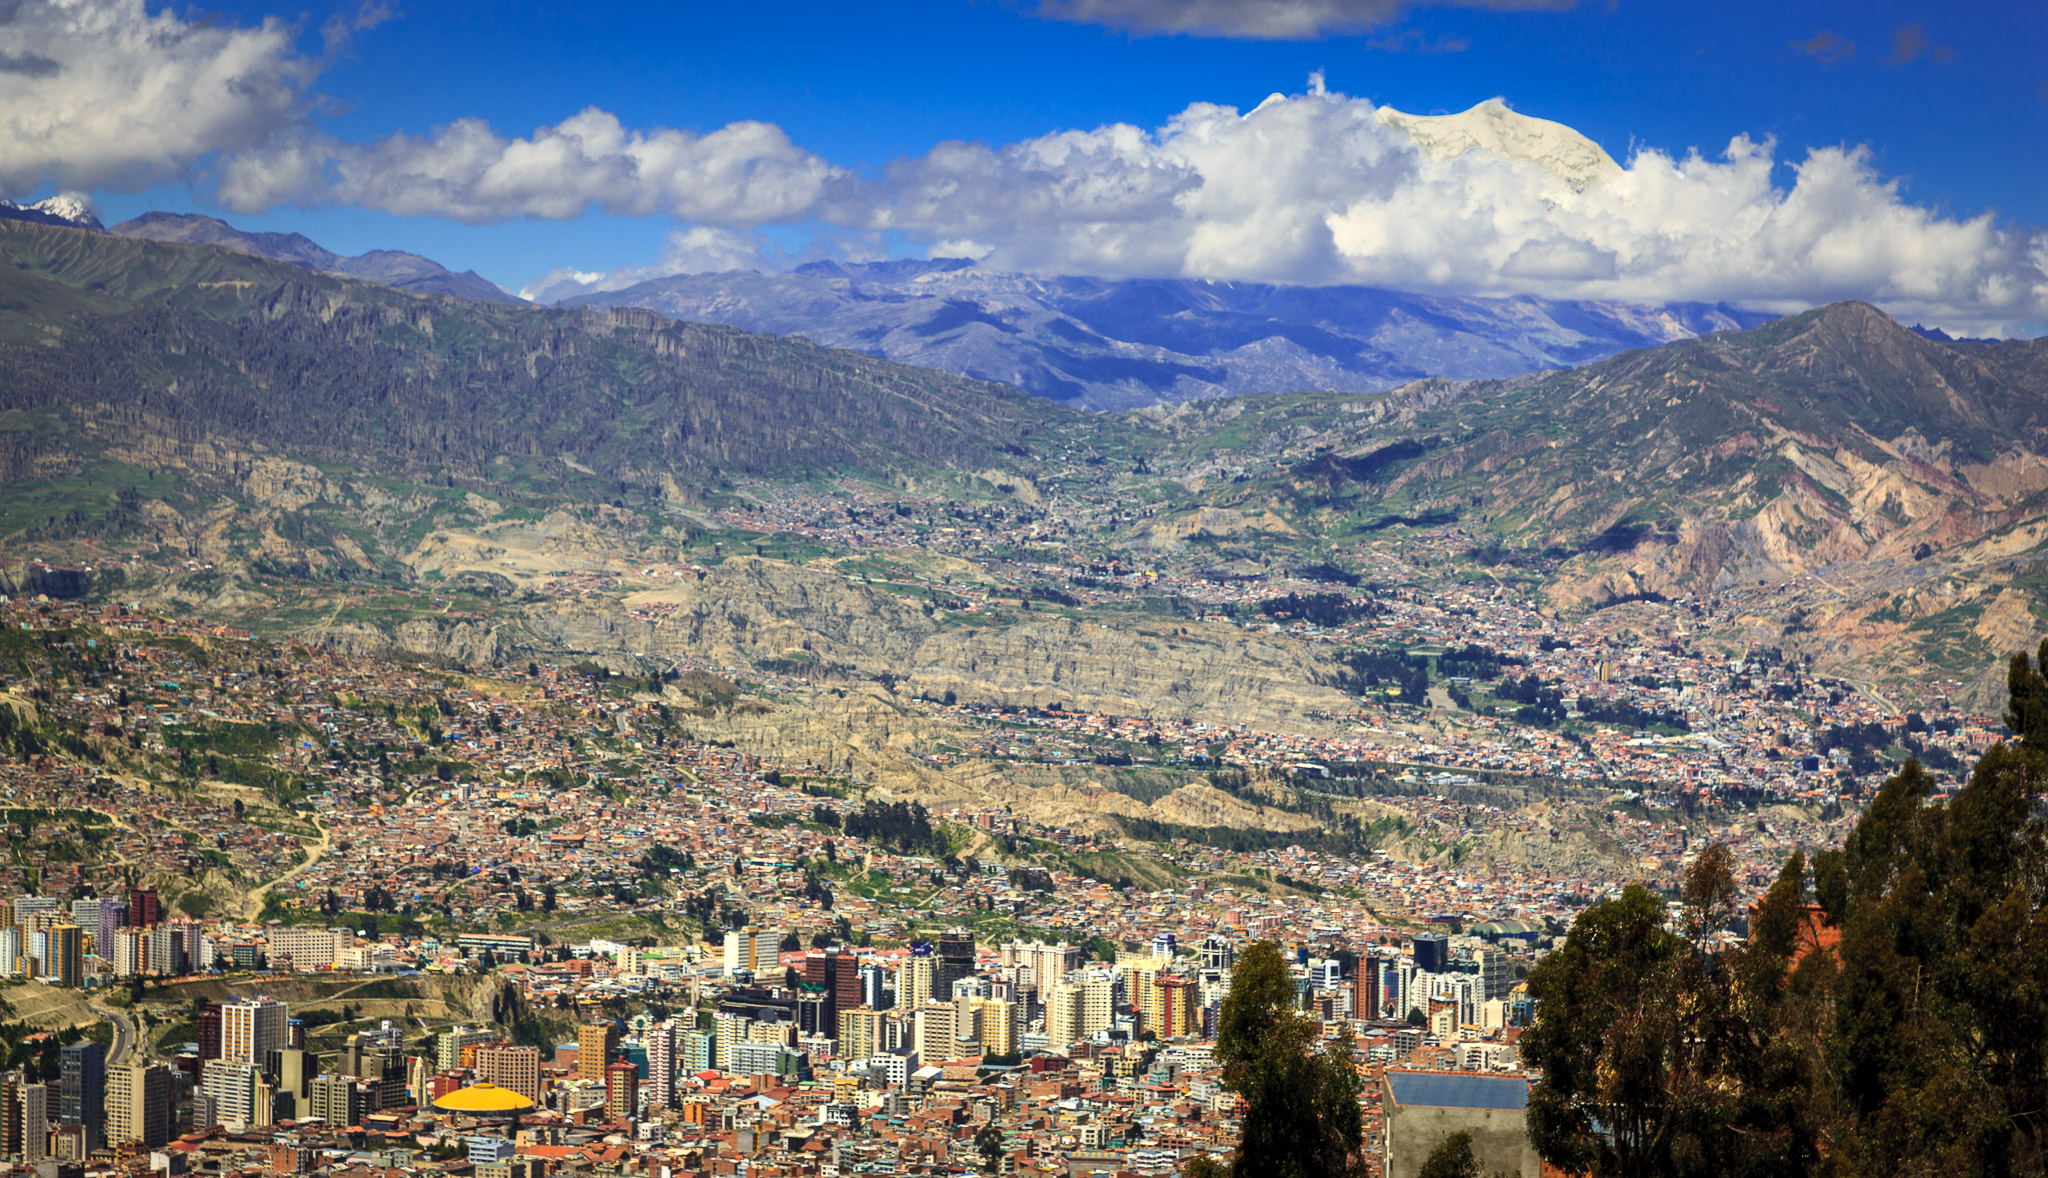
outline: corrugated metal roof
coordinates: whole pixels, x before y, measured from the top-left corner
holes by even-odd
[[[1527,1106],[1529,1082],[1520,1077],[1394,1071],[1386,1074],[1395,1103],[1405,1106],[1418,1106],[1510,1110],[1524,1110]]]

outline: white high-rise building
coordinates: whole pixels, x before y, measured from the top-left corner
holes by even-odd
[[[222,1059],[232,1062],[263,1065],[267,1051],[282,1050],[289,1045],[288,1013],[285,1004],[266,997],[259,997],[252,1000],[222,1005]]]
[[[1089,971],[1069,981],[1056,985],[1046,999],[1046,1031],[1054,1049],[1063,1049],[1073,1043],[1091,1037],[1095,1032],[1109,1027],[1114,1018],[1115,988],[1113,980],[1102,971]]]
[[[103,949],[100,955],[111,960],[116,975],[123,977],[133,976],[147,972],[149,961],[149,937],[146,931],[131,927],[125,927],[115,930],[111,953]]]
[[[1081,967],[1084,955],[1080,948],[1064,943],[1049,945],[1041,941],[1014,941],[1001,947],[1001,964],[1016,966],[1030,971],[1028,980],[1034,983],[1040,995],[1046,994],[1070,972]]]
[[[720,1012],[713,1015],[716,1037],[716,1057],[713,1066],[721,1070],[728,1069],[735,1049],[739,1043],[747,1041],[752,1019],[747,1016],[734,1013]]]
[[[238,1130],[256,1122],[253,1100],[261,1069],[255,1064],[220,1059],[206,1061],[203,1067],[201,1089],[213,1102],[213,1110],[216,1123]]]
[[[959,1027],[957,1008],[950,1003],[931,1002],[917,1008],[914,1014],[913,1044],[920,1061],[928,1066],[957,1056],[957,1038]]]
[[[665,1021],[647,1028],[643,1035],[648,1061],[648,1076],[644,1090],[648,1115],[652,1117],[673,1105],[673,1084],[676,1072],[675,1027],[673,1023]]]
[[[774,930],[735,930],[726,932],[724,948],[724,967],[728,974],[741,970],[745,970],[758,976],[773,969],[778,964],[782,934]]]

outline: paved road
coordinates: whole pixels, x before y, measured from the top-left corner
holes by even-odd
[[[89,1003],[89,1009],[108,1021],[114,1029],[114,1040],[103,1064],[109,1067],[119,1065],[123,1062],[130,1048],[137,1040],[135,1026],[128,1016],[95,1003]]]

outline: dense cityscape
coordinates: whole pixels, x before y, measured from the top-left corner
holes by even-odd
[[[1354,1047],[1369,1158],[1386,1153],[1403,1073],[1528,1082],[1515,1045],[1533,1012],[1523,979],[1579,912],[1630,878],[1671,889],[1702,839],[1732,851],[1741,887],[1756,896],[1789,852],[1838,842],[1851,804],[1906,754],[1957,765],[1998,737],[1996,722],[1953,712],[1898,715],[1879,699],[1763,652],[1728,661],[1685,644],[1625,648],[1478,588],[1421,598],[1284,581],[1228,620],[1287,641],[1342,648],[1388,674],[1320,737],[1231,724],[905,699],[938,725],[912,756],[935,768],[1123,773],[1147,763],[1302,820],[1283,830],[1057,823],[1009,804],[937,806],[886,800],[848,767],[768,761],[693,734],[699,699],[801,694],[799,680],[736,682],[704,667],[635,681],[598,666],[525,666],[482,675],[341,653],[134,609],[36,598],[0,605],[13,710],[1,808],[16,826],[0,952],[20,986],[78,991],[102,1030],[22,1031],[7,1099],[10,1153],[23,1163],[209,1170],[676,1173],[1178,1173],[1194,1155],[1229,1156],[1238,1110],[1213,1058],[1217,1016],[1240,948],[1263,939],[1284,947],[1304,1007]],[[1582,860],[1504,852],[1585,827],[1605,854]],[[460,1093],[516,1092],[515,1121],[465,1112]],[[1486,791],[1490,782],[1545,782],[1556,805],[1531,807]]]

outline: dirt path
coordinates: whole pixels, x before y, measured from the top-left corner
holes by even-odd
[[[280,875],[246,894],[243,904],[243,919],[254,920],[260,915],[266,898],[277,886],[288,882],[320,862],[333,843],[332,828],[315,816],[312,820],[321,834],[318,842],[307,846],[308,856],[305,862]]]

